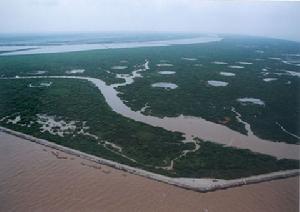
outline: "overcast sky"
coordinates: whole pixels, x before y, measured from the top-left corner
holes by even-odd
[[[258,35],[283,38],[300,41],[300,29],[299,25],[300,17],[300,2],[289,2],[235,1],[168,0],[0,0],[0,33],[15,32],[57,32],[61,31],[65,32],[74,31],[176,31],[230,33],[241,34]]]

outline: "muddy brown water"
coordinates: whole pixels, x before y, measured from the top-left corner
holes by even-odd
[[[167,117],[161,118],[153,116],[148,116],[143,114],[139,111],[133,111],[119,98],[118,93],[114,86],[115,85],[109,86],[103,81],[99,79],[89,77],[71,76],[32,76],[28,77],[24,77],[8,78],[17,80],[24,79],[30,79],[34,78],[39,79],[47,78],[62,79],[71,79],[86,80],[94,84],[99,90],[104,97],[108,105],[117,113],[125,117],[157,127],[161,127],[167,130],[180,132],[184,134],[187,139],[192,139],[192,137],[197,137],[201,139],[211,141],[217,143],[242,149],[248,149],[254,152],[270,155],[278,158],[294,159],[299,160],[300,156],[300,145],[294,144],[289,144],[281,142],[275,142],[259,138],[252,133],[245,135],[231,129],[225,126],[211,122],[199,117],[182,116],[174,117]],[[146,61],[144,65],[146,71],[149,67],[148,66],[149,61]]]
[[[256,211],[269,212],[297,212],[299,205],[299,178],[295,177],[256,184],[207,193],[200,193],[179,188],[131,174],[102,165],[97,164],[16,137],[0,132],[0,211],[127,211],[167,211],[234,212],[238,211],[245,212],[252,212]]]

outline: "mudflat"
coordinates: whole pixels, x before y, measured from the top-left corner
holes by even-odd
[[[0,211],[203,211],[207,212],[216,211],[229,212],[242,211],[261,211],[266,212],[287,211],[291,212],[299,210],[299,177],[294,177],[218,191],[205,193],[194,192],[144,178],[78,158],[50,148],[0,132]]]

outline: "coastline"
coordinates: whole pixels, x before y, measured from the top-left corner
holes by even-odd
[[[172,185],[190,190],[201,192],[209,192],[252,184],[269,181],[296,176],[300,175],[300,169],[292,170],[282,171],[265,174],[230,180],[212,179],[203,179],[181,178],[173,178],[157,174],[151,172],[121,164],[116,162],[98,157],[76,150],[53,143],[43,139],[41,139],[0,126],[0,132],[6,133],[50,148],[58,150],[70,155],[76,156],[80,158],[100,164],[104,165],[136,175],[144,177],[153,180]]]
[[[17,76],[12,78],[0,78],[4,80],[9,79],[15,80],[26,79],[42,79],[47,78],[60,79],[73,79],[86,80],[92,83],[101,93],[104,97],[106,102],[111,108],[115,112],[127,118],[147,124],[151,126],[164,128],[166,130],[173,132],[179,132],[184,134],[185,139],[192,140],[193,137],[197,137],[201,139],[224,145],[235,147],[239,149],[247,149],[259,153],[273,156],[279,159],[288,159],[299,160],[300,156],[300,147],[296,144],[289,144],[282,142],[275,142],[259,138],[253,134],[245,135],[231,129],[223,125],[208,121],[200,117],[186,116],[180,115],[176,117],[165,117],[161,118],[153,116],[148,116],[143,114],[139,111],[134,111],[124,103],[118,95],[118,91],[114,87],[120,84],[108,85],[100,79],[96,78],[80,76]],[[147,59],[144,65],[147,70],[148,65]]]
[[[113,43],[93,44],[83,44],[61,45],[56,45],[50,46],[52,45],[32,46],[0,46],[0,51],[10,50],[13,52],[8,52],[0,53],[0,56],[28,55],[33,54],[42,54],[57,53],[76,52],[93,50],[110,49],[120,49],[133,48],[152,47],[156,47],[176,45],[194,44],[198,44],[212,42],[217,42],[224,39],[215,35],[213,36],[209,36],[190,38],[182,38],[167,40],[148,41],[138,42]]]

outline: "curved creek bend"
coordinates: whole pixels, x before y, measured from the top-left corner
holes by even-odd
[[[246,125],[248,131],[248,135],[244,135],[228,128],[229,127],[214,123],[198,117],[185,116],[181,115],[177,117],[167,117],[161,118],[153,116],[144,115],[141,111],[134,111],[126,105],[123,102],[118,96],[117,87],[133,83],[135,77],[143,77],[138,73],[149,69],[149,61],[146,61],[142,68],[134,71],[132,75],[124,77],[126,83],[108,85],[102,80],[95,78],[79,76],[28,76],[12,78],[0,78],[1,79],[27,79],[42,78],[65,79],[71,79],[86,80],[94,84],[104,96],[107,103],[115,112],[125,117],[156,127],[161,127],[167,130],[180,132],[184,134],[186,140],[191,140],[195,137],[205,140],[217,143],[242,149],[248,149],[254,152],[270,155],[280,159],[284,158],[289,159],[300,159],[299,152],[300,148],[299,145],[270,141],[259,138],[251,132],[250,126]]]

